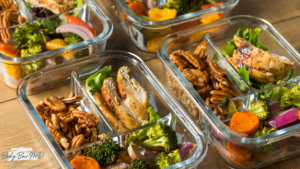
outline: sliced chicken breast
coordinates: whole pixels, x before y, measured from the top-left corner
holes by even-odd
[[[257,70],[255,69],[249,68],[246,66],[248,69],[248,70],[250,77],[251,78],[258,81],[266,83],[275,83],[275,79],[272,73],[266,72],[265,73]],[[236,70],[238,70],[244,65],[238,62],[239,55],[235,52],[232,57],[231,57],[227,55],[226,57],[229,62],[233,65]]]
[[[115,81],[110,77],[104,80],[102,88],[102,94],[103,98],[108,106],[110,107],[117,117],[117,118],[121,120],[126,127],[131,130],[132,129],[139,127],[142,123],[136,119],[134,118],[134,114],[131,110],[127,108],[123,101],[121,99],[117,91],[117,86]]]
[[[73,9],[76,8],[76,4],[75,0],[26,0],[24,1],[29,2],[34,6],[39,7],[43,7],[51,11],[56,14],[59,14]]]
[[[265,51],[254,46],[247,41],[235,35],[234,37],[235,43],[238,48],[236,52],[235,51],[237,61],[242,64],[250,68],[255,69],[260,72],[269,76],[273,75],[274,81],[274,82],[286,78],[289,73],[293,67],[294,66],[294,62],[292,62],[287,58],[283,56],[279,56]],[[270,74],[267,73],[272,73]]]
[[[148,101],[148,98],[146,90],[141,86],[139,82],[137,82],[134,78],[130,78],[130,68],[126,66],[124,66],[119,69],[117,77],[117,87],[123,101],[127,108],[129,108],[136,116],[139,120],[140,121],[144,121],[148,120],[149,116],[147,112],[147,110],[150,105]]]
[[[125,127],[125,126],[122,121],[120,121],[107,105],[103,99],[102,95],[100,93],[96,92],[93,96],[95,100],[99,103],[100,107],[100,109],[103,113],[114,129],[119,132],[125,132],[129,130]]]

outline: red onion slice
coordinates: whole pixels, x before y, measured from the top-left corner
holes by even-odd
[[[298,121],[299,121],[298,110],[300,109],[296,108],[293,108],[288,110],[276,113],[271,116],[273,116],[270,120],[266,121],[266,125],[271,128],[279,128],[292,123]]]

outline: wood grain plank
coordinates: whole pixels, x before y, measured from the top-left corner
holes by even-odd
[[[264,0],[260,1],[256,0],[240,0],[239,4],[234,8],[231,14],[232,16],[237,15],[250,15],[263,18],[272,23],[275,23],[295,17],[300,16],[300,5],[299,0],[291,0],[287,1],[277,0]]]
[[[0,154],[7,151],[8,152],[13,148],[21,148],[19,147],[33,148],[33,152],[41,152],[44,150],[37,141],[30,129],[26,114],[22,108],[19,104],[17,100],[10,101],[0,104],[1,111],[0,116],[0,126],[1,130],[0,135]],[[0,168],[8,168],[6,169],[15,168],[43,168],[47,169],[58,168],[53,166],[49,159],[46,153],[41,159],[35,160],[18,161],[8,162],[7,159],[0,158]]]
[[[8,100],[15,99],[16,99],[16,92],[15,90],[10,88],[7,86],[0,80],[0,103],[1,103]]]

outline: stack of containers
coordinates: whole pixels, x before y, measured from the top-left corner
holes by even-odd
[[[158,55],[163,65],[164,71],[165,83],[168,91],[184,111],[184,115],[199,131],[202,130],[209,142],[220,155],[230,168],[259,168],[290,157],[300,153],[299,142],[300,124],[294,124],[262,137],[254,138],[245,138],[232,133],[228,129],[220,119],[215,115],[211,109],[212,107],[220,105],[220,103],[213,104],[208,106],[169,58],[170,54],[179,49],[194,51],[197,46],[203,41],[208,41],[208,46],[206,51],[209,60],[215,61],[220,66],[227,71],[236,88],[244,94],[231,100],[240,100],[242,103],[242,110],[249,110],[249,101],[257,101],[259,93],[272,89],[276,87],[285,85],[286,87],[291,88],[300,84],[299,78],[300,72],[300,55],[276,30],[271,24],[264,20],[259,18],[248,16],[234,16],[200,27],[191,29],[174,34],[168,36],[162,40],[158,48]],[[285,82],[263,89],[256,89],[252,87],[245,81],[241,79],[237,72],[222,53],[221,50],[233,37],[239,28],[252,28],[250,29],[260,28],[261,32],[259,38],[262,44],[269,48],[270,52],[274,53],[281,56],[285,56],[294,63],[295,77]],[[243,161],[235,160],[236,156],[226,148],[229,142],[251,152],[251,158]],[[259,147],[267,146],[273,143],[278,144],[278,148],[268,153],[263,155],[254,150]],[[176,83],[177,89],[170,87],[170,77],[176,79],[171,82]],[[212,30],[220,30],[224,30],[218,33],[208,34]],[[193,113],[190,107],[195,107],[199,113]],[[197,41],[192,41],[191,37],[199,37]],[[190,106],[186,107],[181,103],[188,102]],[[180,91],[184,92],[181,96],[175,95]],[[187,98],[187,100],[182,100],[182,98]],[[280,99],[274,102],[280,102]]]
[[[184,113],[179,111],[176,104],[173,103],[165,89],[152,73],[143,61],[138,56],[126,52],[114,51],[108,51],[81,59],[72,63],[68,63],[51,68],[45,71],[38,71],[24,78],[17,89],[17,96],[20,103],[23,107],[27,114],[31,128],[35,135],[38,141],[44,149],[54,166],[59,166],[63,168],[71,168],[69,161],[73,158],[65,158],[75,152],[82,151],[91,146],[96,142],[84,145],[74,149],[63,151],[60,148],[35,109],[39,102],[46,97],[55,96],[67,96],[72,91],[76,95],[80,95],[84,98],[80,102],[80,110],[93,113],[95,117],[99,118],[101,122],[97,127],[100,131],[100,134],[105,134],[122,144],[126,134],[139,130],[143,127],[122,133],[115,131],[93,100],[93,98],[88,95],[84,86],[86,79],[95,72],[106,66],[112,65],[112,75],[116,75],[119,68],[123,66],[128,66],[131,70],[131,76],[137,80],[145,89],[148,92],[150,105],[159,113],[160,117],[176,131],[178,139],[178,143],[190,142],[196,145],[188,159],[167,168],[181,168],[179,167],[191,168],[196,167],[204,158],[207,152],[207,144],[202,133],[197,132],[186,119],[181,115]],[[50,77],[60,76],[62,73],[66,78],[62,81],[52,81]],[[36,84],[46,84],[40,87],[31,87]]]
[[[223,2],[223,5],[218,6],[178,16],[176,18],[168,20],[158,22],[146,20],[138,16],[128,7],[128,3],[134,1],[116,0],[106,0],[99,2],[106,8],[112,8],[114,13],[116,17],[118,17],[119,24],[125,33],[129,36],[131,40],[138,49],[149,54],[156,54],[156,47],[161,39],[167,35],[176,32],[197,26],[205,24],[199,21],[203,18],[218,14],[223,18],[227,18],[230,14],[231,10],[238,4],[239,0],[215,0],[216,4],[217,3]],[[156,7],[158,7],[166,3],[166,0],[141,0],[145,7],[147,11]]]
[[[67,23],[66,15],[75,15],[94,28],[96,32],[96,36],[92,39],[71,45],[70,45],[53,50],[43,52],[29,57],[23,58],[9,57],[0,52],[0,79],[9,87],[15,89],[21,80],[24,78],[21,71],[21,67],[26,67],[27,64],[31,64],[37,62],[43,62],[43,66],[39,70],[44,70],[50,67],[67,62],[73,61],[77,59],[75,57],[67,59],[63,57],[62,53],[66,54],[65,51],[74,52],[88,48],[89,50],[89,54],[91,55],[105,50],[107,39],[112,35],[113,26],[110,20],[94,0],[86,0],[82,7],[76,8],[63,14],[53,15],[46,18],[50,20],[53,24],[57,26],[63,23]],[[21,15],[28,19],[28,22],[43,21],[45,18],[39,18],[34,15],[31,10],[25,2],[21,0],[17,0],[16,3],[18,5]],[[14,32],[20,25],[16,25],[5,28],[0,29],[7,32]]]

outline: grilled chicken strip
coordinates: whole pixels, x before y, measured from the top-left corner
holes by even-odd
[[[267,72],[272,74],[275,80],[276,81],[281,80],[287,77],[287,76],[293,67],[294,63],[295,62],[292,62],[287,58],[283,56],[279,56],[265,51],[261,49],[254,46],[247,41],[235,35],[234,37],[235,43],[238,49],[235,53],[237,61],[248,68],[255,69],[260,72],[266,74]]]
[[[100,93],[96,92],[93,96],[94,98],[99,104],[100,109],[103,113],[114,129],[119,132],[125,132],[129,130],[124,126],[124,125],[122,121],[120,121],[110,109],[107,105],[103,99],[102,95]]]
[[[266,73],[258,71],[259,70],[248,68],[250,67],[246,67],[247,71],[248,70],[250,77],[251,78],[258,81],[266,83],[275,83],[275,78],[274,78],[272,73],[266,72]],[[243,65],[242,64],[238,62],[237,58],[239,57],[235,52],[232,57],[231,57],[227,55],[226,57],[229,62],[234,66],[236,70],[240,69]]]
[[[121,99],[117,91],[117,86],[115,81],[110,77],[104,80],[102,88],[102,96],[108,106],[109,104],[109,106],[116,115],[123,123],[129,130],[139,127],[142,123],[134,118],[134,113],[132,113],[130,109],[127,108],[125,104]]]
[[[59,14],[73,9],[76,8],[76,4],[75,0],[25,0],[25,1],[30,3],[34,6],[41,7],[43,7],[51,11],[56,14]]]
[[[147,109],[150,105],[148,101],[148,98],[147,93],[143,87],[134,78],[130,78],[130,68],[126,66],[122,66],[118,71],[117,80],[117,87],[122,99],[127,107],[128,108],[135,114],[139,121],[144,121],[148,120],[149,116],[147,112]]]

